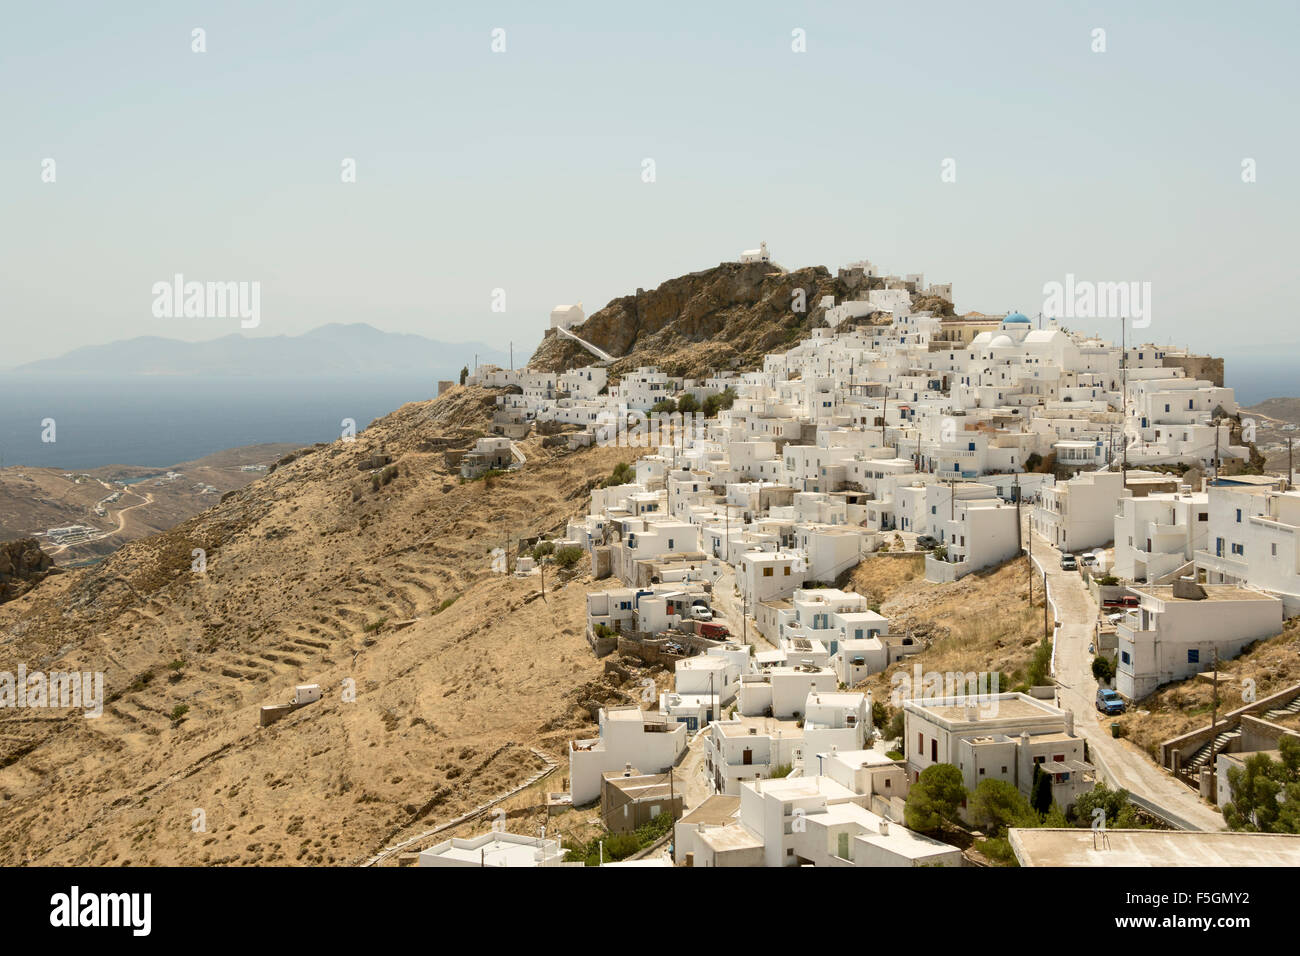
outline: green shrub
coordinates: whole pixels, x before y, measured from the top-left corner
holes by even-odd
[[[573,568],[583,556],[583,549],[575,545],[568,545],[555,551],[553,561],[561,568],[565,570],[569,570]]]
[[[1103,682],[1109,682],[1115,677],[1115,666],[1111,659],[1102,655],[1094,656],[1091,667],[1091,671],[1094,679]]]
[[[627,484],[631,483],[635,481],[635,470],[632,465],[626,462],[621,462],[616,465],[611,474],[603,483],[603,487],[610,487]]]

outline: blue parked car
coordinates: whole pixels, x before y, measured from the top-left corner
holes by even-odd
[[[1111,689],[1101,688],[1097,691],[1096,704],[1098,711],[1108,715],[1124,714],[1125,710],[1125,704],[1123,698],[1115,691]]]

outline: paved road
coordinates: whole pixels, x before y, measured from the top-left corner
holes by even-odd
[[[126,494],[143,499],[139,503],[117,510],[117,527],[74,543],[63,545],[48,553],[52,555],[60,554],[69,548],[86,544],[119,534],[125,529],[125,513],[152,504],[154,499],[151,493],[126,492]]]
[[[735,592],[736,586],[734,569],[728,566],[715,584],[712,592],[713,606],[722,612],[732,640],[739,641],[746,637],[748,643],[755,644],[757,650],[778,648],[759,632],[756,622],[752,617],[748,618],[747,623],[743,623],[741,601]]]
[[[706,771],[704,758],[706,754],[708,730],[701,730],[696,733],[689,743],[685,755],[674,771],[676,786],[681,788],[684,810],[688,812],[698,806],[713,793],[712,781]]]
[[[1203,830],[1225,830],[1221,812],[1200,799],[1195,793],[1158,766],[1143,752],[1128,742],[1112,738],[1108,722],[1096,711],[1095,698],[1098,684],[1091,674],[1092,655],[1086,649],[1094,641],[1098,609],[1079,572],[1061,572],[1059,564],[1060,552],[1038,535],[1033,536],[1033,554],[1040,568],[1037,582],[1041,584],[1041,569],[1046,568],[1050,593],[1062,625],[1058,628],[1055,652],[1055,676],[1059,685],[1058,704],[1074,713],[1076,731],[1087,740],[1090,754],[1099,756],[1110,777],[1111,785],[1123,787]]]

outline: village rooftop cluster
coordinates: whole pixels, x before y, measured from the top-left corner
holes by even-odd
[[[483,439],[463,463],[463,475],[527,466],[514,442],[536,429],[571,426],[560,439],[575,449],[598,443],[610,423],[678,403],[717,409],[701,431],[684,428],[634,463],[622,482],[593,490],[586,516],[570,521],[560,545],[582,548],[602,586],[587,597],[587,637],[596,654],[625,653],[674,666],[674,688],[650,693],[641,705],[601,709],[598,736],[569,743],[569,802],[599,803],[613,832],[673,813],[672,861],[680,865],[962,865],[960,850],[902,826],[904,800],[927,766],[957,764],[969,789],[989,777],[1011,782],[1026,796],[1045,771],[1054,803],[1065,809],[1101,778],[1069,710],[1047,689],[908,697],[902,740],[884,740],[861,682],[924,649],[858,594],[834,586],[869,555],[925,553],[925,579],[948,583],[1040,548],[1040,560],[1079,562],[1106,617],[1095,622],[1098,652],[1116,658],[1114,689],[1127,705],[1277,632],[1300,607],[1300,497],[1287,477],[1243,474],[1251,455],[1233,390],[1223,385],[1221,361],[1153,344],[1117,344],[1021,314],[948,316],[911,310],[914,293],[952,299],[951,285],[925,285],[921,275],[889,276],[860,261],[840,275],[881,279],[858,300],[817,302],[824,325],[753,372],[721,370],[701,379],[674,377],[646,365],[612,381],[606,368],[617,358],[581,338],[582,306],[557,306],[548,333],[574,340],[596,360],[561,373],[482,366],[467,382],[500,389],[494,437]],[[495,833],[469,841],[447,841],[420,854],[424,865],[553,865],[564,857],[553,838]],[[1217,756],[1240,761],[1242,747],[1268,748],[1284,730],[1266,719],[1300,704],[1300,688],[1237,716],[1238,745],[1222,740]],[[1204,767],[1208,738],[1173,747],[1169,761],[1191,792],[1224,767]],[[1069,859],[1076,834],[1063,830],[1057,851]],[[741,261],[771,265],[766,243]],[[1044,856],[1051,830],[1035,832],[1034,854]]]

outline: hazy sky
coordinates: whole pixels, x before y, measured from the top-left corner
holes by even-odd
[[[482,340],[526,355],[537,345],[553,304],[583,300],[589,313],[615,296],[729,259],[765,238],[780,264],[840,266],[856,258],[954,284],[957,309],[1040,311],[1045,281],[1079,279],[1152,282],[1152,339],[1230,354],[1300,343],[1291,294],[1298,211],[1296,3],[711,3],[59,3],[9,4],[0,33],[0,368],[86,345],[145,334],[201,339],[240,330],[236,319],[155,319],[151,285],[172,278],[261,282],[261,327],[245,334],[296,334],[328,321],[358,321],[450,340]],[[356,183],[340,182],[343,159],[356,159]],[[192,52],[192,29],[206,30],[206,53]],[[506,313],[490,311],[495,288],[506,290]],[[1257,182],[1242,182],[1244,158],[1257,162]],[[493,28],[505,29],[505,53],[492,53]],[[41,182],[44,159],[55,159],[55,183]],[[956,182],[941,181],[942,162],[955,159]],[[793,30],[805,30],[806,53],[793,52]],[[1093,52],[1095,28],[1105,29],[1105,52]],[[655,182],[643,182],[643,160],[654,160]]]

